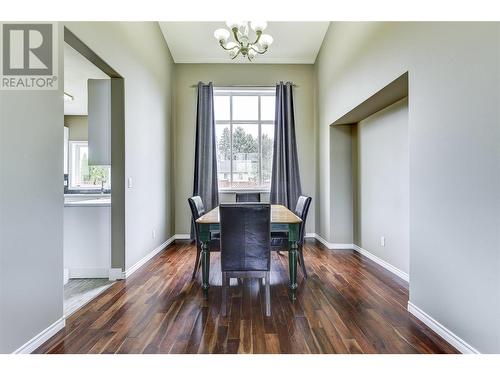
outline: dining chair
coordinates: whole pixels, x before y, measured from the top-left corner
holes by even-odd
[[[265,278],[265,291],[266,317],[271,315],[270,290],[271,236],[270,232],[271,224],[271,205],[266,203],[246,203],[244,204],[221,204],[219,208],[220,216],[220,240],[222,283],[222,315],[226,316],[228,290],[231,278]]]
[[[237,203],[242,202],[260,202],[260,193],[236,193],[236,201]]]
[[[308,196],[299,196],[294,213],[303,220],[299,226],[298,256],[299,262],[301,266],[304,277],[307,278],[307,273],[303,253],[303,249],[305,233],[305,226],[308,213],[312,198]],[[274,232],[271,234],[272,240],[271,238],[272,249],[278,251],[281,249],[289,247],[288,238],[288,232]]]
[[[196,258],[193,272],[192,279],[194,279],[199,268],[201,264],[201,242],[199,238],[199,227],[196,220],[205,214],[205,208],[202,200],[200,196],[194,196],[187,199],[191,210],[194,229],[195,238],[197,250]],[[209,251],[213,252],[220,251],[220,246],[219,233],[211,233],[211,239],[209,243]]]

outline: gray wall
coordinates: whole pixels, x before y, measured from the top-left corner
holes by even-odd
[[[88,120],[87,116],[75,115],[64,115],[64,125],[69,128],[69,141],[88,141]]]
[[[133,187],[126,190],[125,198],[126,224],[126,238],[125,269],[129,268],[146,255],[173,235],[173,193],[171,133],[172,129],[172,103],[174,64],[157,22],[69,22],[66,26],[125,79],[125,176],[133,178]],[[152,229],[156,230],[156,239],[152,238]]]
[[[349,186],[353,181],[331,180],[336,161],[330,157],[332,144],[330,124],[403,73],[409,70],[409,98],[410,220],[410,301],[481,352],[500,352],[500,261],[499,257],[500,241],[500,129],[499,125],[500,65],[500,27],[498,23],[331,23],[316,63],[318,94],[318,185],[318,231],[331,242],[345,235],[331,223],[352,217],[351,212],[330,206],[330,194],[335,191],[335,185]]]
[[[324,238],[328,240],[328,229],[330,226],[335,229],[335,235],[332,242],[339,244],[347,244],[351,245],[353,242],[353,195],[354,191],[352,182],[353,176],[353,160],[352,137],[351,132],[353,128],[349,125],[330,126],[330,133],[325,135],[330,141],[331,146],[329,158],[333,161],[330,172],[330,189],[324,199],[327,199],[329,206],[325,206],[325,200],[318,200],[317,204],[321,213],[325,214],[325,209],[329,207],[329,213],[328,217],[331,217],[331,224],[326,223],[324,218],[320,218],[316,231]],[[325,191],[320,188],[320,194],[325,196]],[[342,212],[342,215],[338,215],[337,212]]]
[[[216,85],[272,85],[280,81],[292,81],[298,85],[294,92],[295,117],[300,170],[303,193],[312,196],[315,202],[315,162],[314,90],[314,71],[312,65],[222,64],[180,64],[176,66],[175,133],[175,234],[185,234],[190,232],[190,214],[187,198],[192,195],[193,182],[196,105],[196,89],[190,86],[200,81],[207,82],[211,81]],[[306,232],[313,232],[315,225],[314,207],[312,206],[308,218]],[[233,199],[226,196],[222,199]]]
[[[361,121],[352,128],[355,153],[353,167],[355,195],[354,216],[354,243],[404,272],[409,273],[409,161],[408,138],[408,99],[403,99]],[[380,239],[381,235],[385,237],[385,246],[381,246]]]
[[[63,125],[63,86],[54,91],[0,91],[0,247],[1,251],[0,266],[0,297],[0,353],[9,353],[15,350],[63,316]],[[62,28],[59,32],[59,77],[63,78],[62,45]]]

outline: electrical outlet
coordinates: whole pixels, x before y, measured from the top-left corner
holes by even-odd
[[[156,239],[156,232],[154,228],[152,231],[152,239]]]
[[[380,246],[385,247],[385,238],[386,237],[382,236],[380,238]]]

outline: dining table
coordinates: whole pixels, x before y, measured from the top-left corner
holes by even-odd
[[[296,300],[297,285],[297,268],[298,252],[299,230],[302,220],[285,206],[272,204],[271,207],[271,232],[287,232],[289,245],[288,249],[289,271],[289,288],[291,300]],[[211,238],[211,233],[220,231],[220,224],[219,205],[197,219],[196,222],[199,226],[199,237],[201,245],[202,288],[206,296],[208,295],[210,267],[210,256],[209,245]]]

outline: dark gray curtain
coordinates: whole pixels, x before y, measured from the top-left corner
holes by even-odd
[[[275,133],[272,173],[270,200],[272,204],[281,204],[293,210],[301,193],[301,187],[296,142],[294,116],[293,93],[293,84],[289,82],[285,83],[281,82],[276,87]]]
[[[199,82],[197,89],[198,92],[197,103],[196,133],[195,154],[194,179],[193,195],[198,195],[202,198],[206,212],[218,206],[218,192],[217,169],[216,142],[214,112],[214,106],[213,87],[212,83],[206,84]],[[191,229],[191,238],[194,238],[193,226]]]

